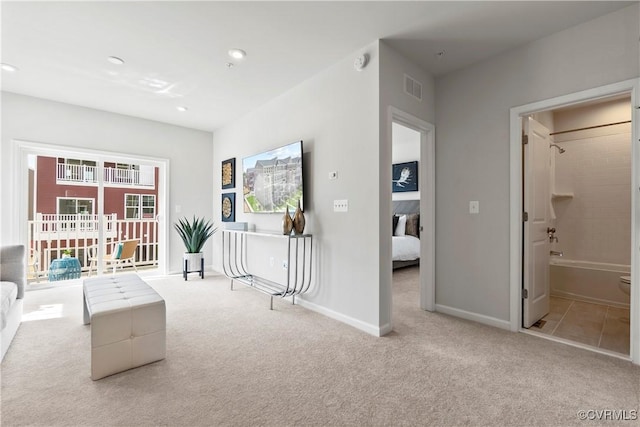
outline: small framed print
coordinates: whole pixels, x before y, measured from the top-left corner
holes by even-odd
[[[392,192],[401,192],[418,191],[418,162],[416,161],[394,164],[392,165]]]
[[[228,193],[222,194],[221,205],[222,222],[235,222],[235,193]]]
[[[222,162],[222,169],[221,167],[222,175],[222,189],[228,189],[235,188],[235,158],[231,158]]]

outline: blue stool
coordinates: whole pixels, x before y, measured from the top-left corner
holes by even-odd
[[[66,257],[68,258],[54,259],[50,264],[48,277],[49,281],[55,281],[81,278],[81,265],[78,259],[74,257]]]

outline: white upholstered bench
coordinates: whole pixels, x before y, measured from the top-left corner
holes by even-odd
[[[91,379],[96,380],[120,372],[156,361],[164,359],[166,354],[166,311],[164,299],[135,273],[84,279],[83,285],[84,313],[84,324],[91,324]]]

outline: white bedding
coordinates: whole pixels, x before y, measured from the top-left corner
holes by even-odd
[[[414,236],[408,235],[403,236],[392,236],[392,257],[393,261],[406,261],[418,259],[420,255],[420,240]]]

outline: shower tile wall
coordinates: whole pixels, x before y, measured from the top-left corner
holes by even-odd
[[[626,264],[630,264],[631,226],[631,136],[629,126],[612,126],[609,131],[622,132],[613,134],[561,141],[555,140],[567,151],[562,155],[555,153],[555,193],[569,192],[574,194],[573,198],[553,201],[556,217],[556,225],[559,241],[557,248],[563,251],[566,259]],[[580,132],[576,132],[573,137],[579,137]]]

